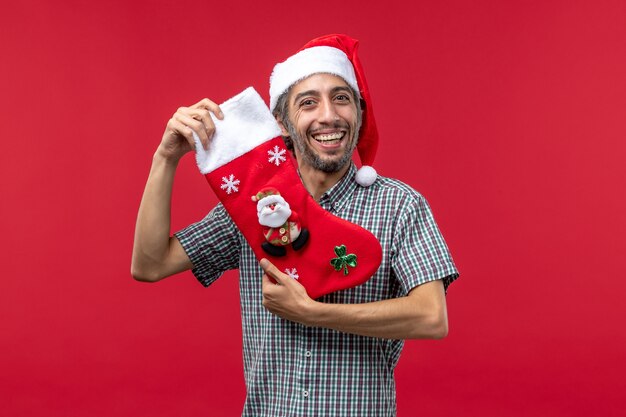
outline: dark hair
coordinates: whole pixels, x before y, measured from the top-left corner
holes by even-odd
[[[288,97],[291,90],[292,86],[283,93],[278,97],[276,105],[273,112],[274,117],[278,119],[285,127],[288,131],[291,124],[289,118],[288,101]],[[294,151],[293,145],[293,141],[290,136],[283,136],[283,140],[287,149],[293,153]]]

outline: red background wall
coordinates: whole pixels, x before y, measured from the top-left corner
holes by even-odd
[[[376,165],[380,173],[407,181],[427,197],[463,276],[449,291],[450,336],[442,341],[409,341],[397,370],[399,416],[507,416],[616,415],[623,412],[625,334],[623,330],[625,282],[622,276],[625,228],[626,46],[626,3],[622,1],[508,1],[320,2],[298,4],[294,2],[118,1],[96,3],[75,1],[22,1],[3,5],[0,19],[1,227],[0,354],[0,413],[5,416],[238,416],[244,399],[237,275],[231,272],[206,291],[187,273],[152,286],[132,281],[129,270],[135,216],[151,160],[166,123],[176,108],[208,96],[219,103],[252,84],[267,99],[267,80],[272,67],[310,38],[326,33],[345,32],[361,40],[361,55],[372,91],[382,142]],[[173,203],[173,230],[201,218],[217,200],[188,156],[178,170]]]

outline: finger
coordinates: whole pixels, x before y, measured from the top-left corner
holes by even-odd
[[[284,285],[285,281],[283,276],[284,274],[277,269],[270,261],[263,257],[260,262],[261,267],[267,275],[275,280],[278,285]]]
[[[265,294],[274,287],[279,284],[271,278],[265,274],[264,274],[262,278],[262,292]]]
[[[262,292],[264,296],[265,294],[267,289],[270,284],[270,281],[268,277],[264,274],[262,277]]]
[[[208,149],[209,139],[205,126],[202,121],[197,120],[190,116],[179,111],[173,116],[176,120],[193,130],[198,136],[201,142],[204,149]]]
[[[212,118],[209,111],[204,109],[190,109],[189,114],[191,117],[202,122],[204,126],[209,140],[213,137],[216,128]]]
[[[219,106],[215,103],[207,98],[204,98],[204,99],[197,103],[191,106],[193,108],[203,108],[212,112],[218,119],[222,120],[224,116]]]
[[[175,136],[182,136],[186,140],[190,147],[190,151],[195,149],[195,141],[193,135],[193,131],[187,126],[177,120],[173,117],[168,123],[167,127],[171,134]]]

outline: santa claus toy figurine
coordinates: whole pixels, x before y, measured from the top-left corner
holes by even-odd
[[[309,233],[307,229],[301,227],[300,220],[296,212],[292,211],[288,203],[280,194],[278,190],[272,187],[268,187],[259,191],[256,195],[252,196],[252,201],[257,202],[257,213],[259,222],[263,227],[263,234],[266,240],[261,246],[266,253],[273,256],[282,256],[286,255],[286,246],[291,244],[294,250],[299,250],[305,245],[309,237]]]

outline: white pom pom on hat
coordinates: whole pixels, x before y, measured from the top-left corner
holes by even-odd
[[[371,185],[375,182],[377,178],[377,174],[376,170],[372,167],[367,165],[363,165],[357,172],[355,177],[355,181],[360,185],[364,187],[367,187]]]
[[[296,53],[283,62],[276,65],[270,78],[270,110],[274,112],[279,96],[288,90],[295,83],[311,75],[318,73],[327,73],[339,76],[358,92],[364,102],[362,106],[362,125],[360,129],[357,149],[362,165],[355,178],[356,182],[363,187],[368,187],[376,181],[377,174],[372,165],[374,161],[378,145],[378,134],[373,112],[371,98],[360,61],[357,54],[359,41],[343,34],[330,34],[311,40]]]

